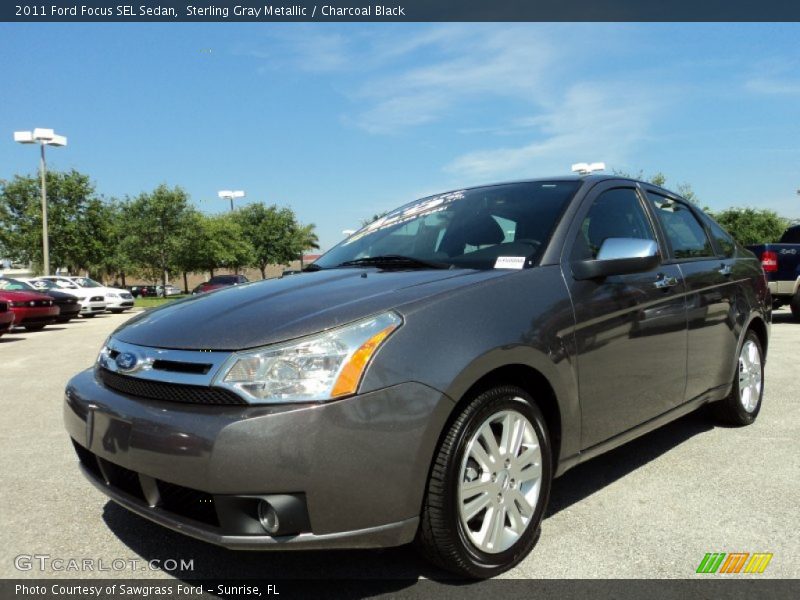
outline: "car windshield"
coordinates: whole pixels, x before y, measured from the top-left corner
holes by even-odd
[[[371,266],[407,268],[457,268],[490,269],[501,263],[519,268],[533,264],[539,257],[567,203],[581,185],[581,181],[540,181],[498,185],[453,192],[428,197],[406,205],[387,214],[354,233],[315,262],[315,268],[332,268],[350,266]]]
[[[88,278],[79,277],[72,280],[78,285],[82,287],[88,288],[92,288],[103,287],[102,284]]]
[[[0,289],[7,291],[37,291],[35,288],[26,282],[14,279],[8,278],[0,278]]]

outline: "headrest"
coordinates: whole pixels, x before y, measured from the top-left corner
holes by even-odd
[[[494,218],[489,213],[481,212],[468,220],[465,224],[464,239],[467,244],[474,246],[480,246],[497,244],[501,243],[506,238],[502,228]]]

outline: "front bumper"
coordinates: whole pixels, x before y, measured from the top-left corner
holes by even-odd
[[[55,322],[60,313],[60,309],[54,305],[47,307],[13,307],[11,310],[15,316],[14,326],[46,324],[51,324]]]
[[[113,298],[106,296],[106,309],[109,311],[123,311],[134,307],[135,302],[132,296],[129,298]]]
[[[433,453],[453,405],[448,397],[422,384],[408,383],[326,404],[279,406],[211,406],[137,399],[108,389],[96,380],[91,370],[75,376],[67,388],[64,410],[65,425],[81,456],[84,474],[114,501],[166,527],[221,546],[242,549],[299,548],[356,548],[396,546],[413,541]],[[258,524],[253,497],[272,498],[275,494],[301,498],[307,512],[308,528],[289,535],[269,536]],[[160,499],[176,490],[183,502],[195,503],[187,508]],[[197,512],[197,502],[204,504],[206,512]]]
[[[81,303],[81,307],[80,312],[81,315],[92,314],[98,314],[102,313],[106,311],[106,302],[86,301]]]

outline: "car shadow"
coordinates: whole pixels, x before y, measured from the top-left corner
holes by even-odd
[[[6,333],[0,337],[0,344],[18,342],[27,339],[23,337],[15,337],[15,334],[11,333]]]
[[[411,546],[378,550],[292,551],[279,552],[233,551],[188,537],[157,525],[109,501],[105,504],[102,518],[111,531],[130,549],[145,560],[193,560],[193,569],[189,571],[171,572],[173,576],[188,581],[195,579],[310,579],[369,580],[379,586],[388,585],[385,594],[414,584],[421,577],[449,585],[457,585],[465,582],[431,565],[418,556]],[[701,409],[659,429],[575,468],[554,482],[547,516],[553,515],[577,503],[697,435],[712,430],[714,426],[706,411]]]
[[[546,518],[568,508],[629,474],[697,435],[710,431],[716,427],[708,406],[697,410],[630,442],[575,467],[554,481]]]

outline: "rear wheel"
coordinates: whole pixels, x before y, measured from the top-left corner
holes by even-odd
[[[740,426],[748,425],[754,422],[760,410],[764,385],[764,367],[763,352],[760,340],[751,329],[746,335],[739,353],[738,361],[731,392],[728,397],[716,404],[717,416],[723,421],[731,425]]]
[[[434,563],[459,575],[474,578],[492,577],[513,567],[526,557],[538,539],[541,522],[548,499],[552,477],[550,438],[541,412],[524,390],[513,386],[500,386],[481,393],[471,400],[448,429],[435,457],[426,493],[417,543],[422,553]]]
[[[794,319],[800,321],[800,291],[798,291],[792,298],[790,302],[790,306]]]

